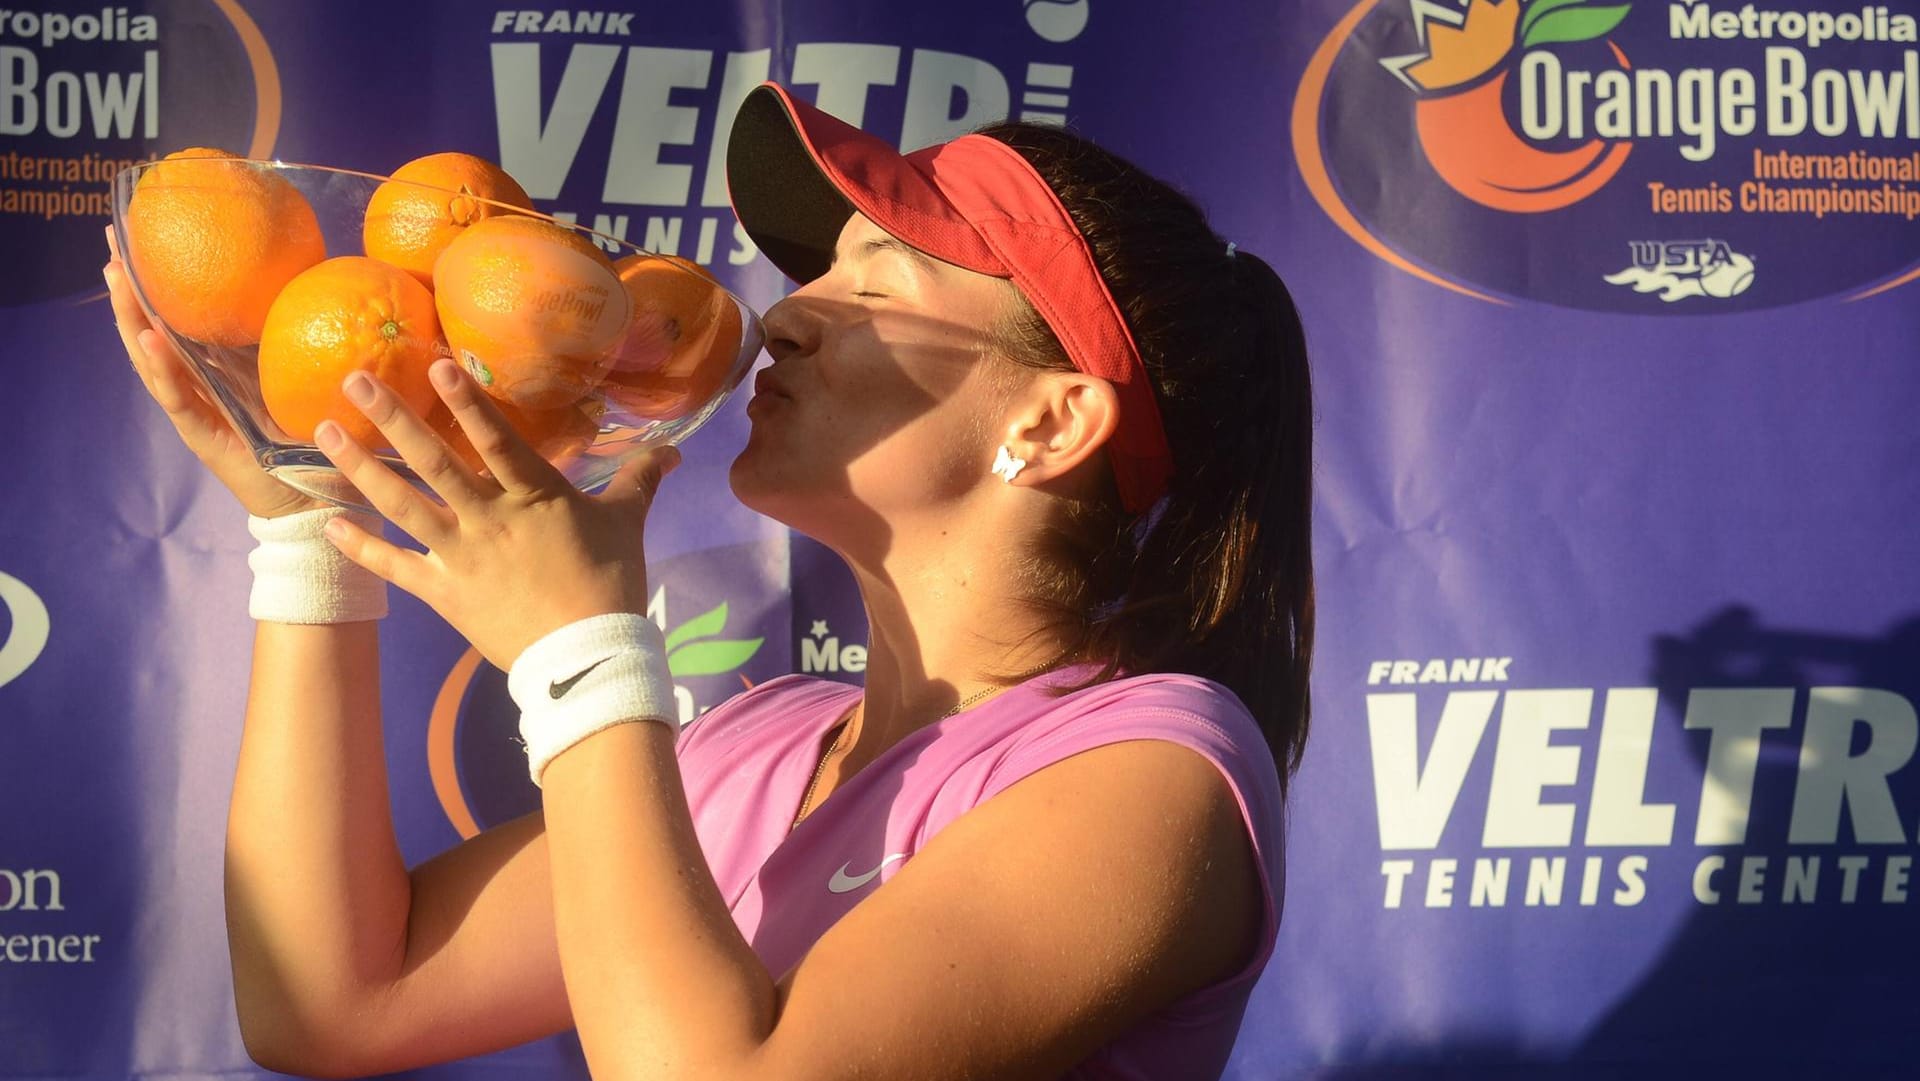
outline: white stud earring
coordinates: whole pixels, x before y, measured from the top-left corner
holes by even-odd
[[[1007,446],[1003,444],[999,447],[996,459],[991,469],[992,473],[1002,477],[1007,483],[1012,483],[1017,475],[1028,463],[1024,460],[1012,456]]]

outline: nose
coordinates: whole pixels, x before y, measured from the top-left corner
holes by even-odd
[[[808,352],[817,347],[820,330],[819,314],[811,310],[807,300],[798,294],[792,294],[773,304],[761,317],[767,337],[766,350],[776,363],[796,354]]]

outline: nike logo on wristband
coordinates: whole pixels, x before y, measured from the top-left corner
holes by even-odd
[[[834,872],[828,884],[828,889],[835,894],[843,894],[864,886],[876,877],[884,867],[891,863],[908,858],[906,852],[887,856],[878,866],[863,874],[856,876],[849,876],[850,861]]]
[[[583,678],[611,658],[602,658],[565,680],[551,682],[549,689],[550,697],[555,700],[561,699],[565,695]]]

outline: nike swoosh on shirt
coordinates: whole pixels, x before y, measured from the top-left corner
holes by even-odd
[[[898,853],[886,857],[880,864],[869,871],[857,876],[849,876],[850,861],[834,872],[828,884],[828,889],[835,894],[843,894],[864,886],[877,876],[884,867],[891,863],[908,858],[908,853]]]
[[[601,658],[572,676],[564,680],[551,682],[549,690],[550,697],[555,700],[562,698],[567,693],[582,679],[600,665],[610,658]]]

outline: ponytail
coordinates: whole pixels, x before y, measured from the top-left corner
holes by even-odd
[[[1058,523],[1042,531],[1026,558],[1027,603],[1067,645],[1042,671],[1076,659],[1103,662],[1099,671],[1066,693],[1129,673],[1181,672],[1209,678],[1233,691],[1262,726],[1283,783],[1299,765],[1310,720],[1308,676],[1315,631],[1311,543],[1312,413],[1310,377],[1302,328],[1290,294],[1270,265],[1216,236],[1191,200],[1116,156],[1059,127],[1002,123],[981,132],[1013,146],[1047,180],[1083,235],[1143,354],[1172,450],[1175,470],[1165,497],[1145,514],[1126,515],[1112,489],[1099,500],[1069,503]],[[1004,334],[1013,361],[1044,370],[1074,370],[1059,342],[1031,308]]]

